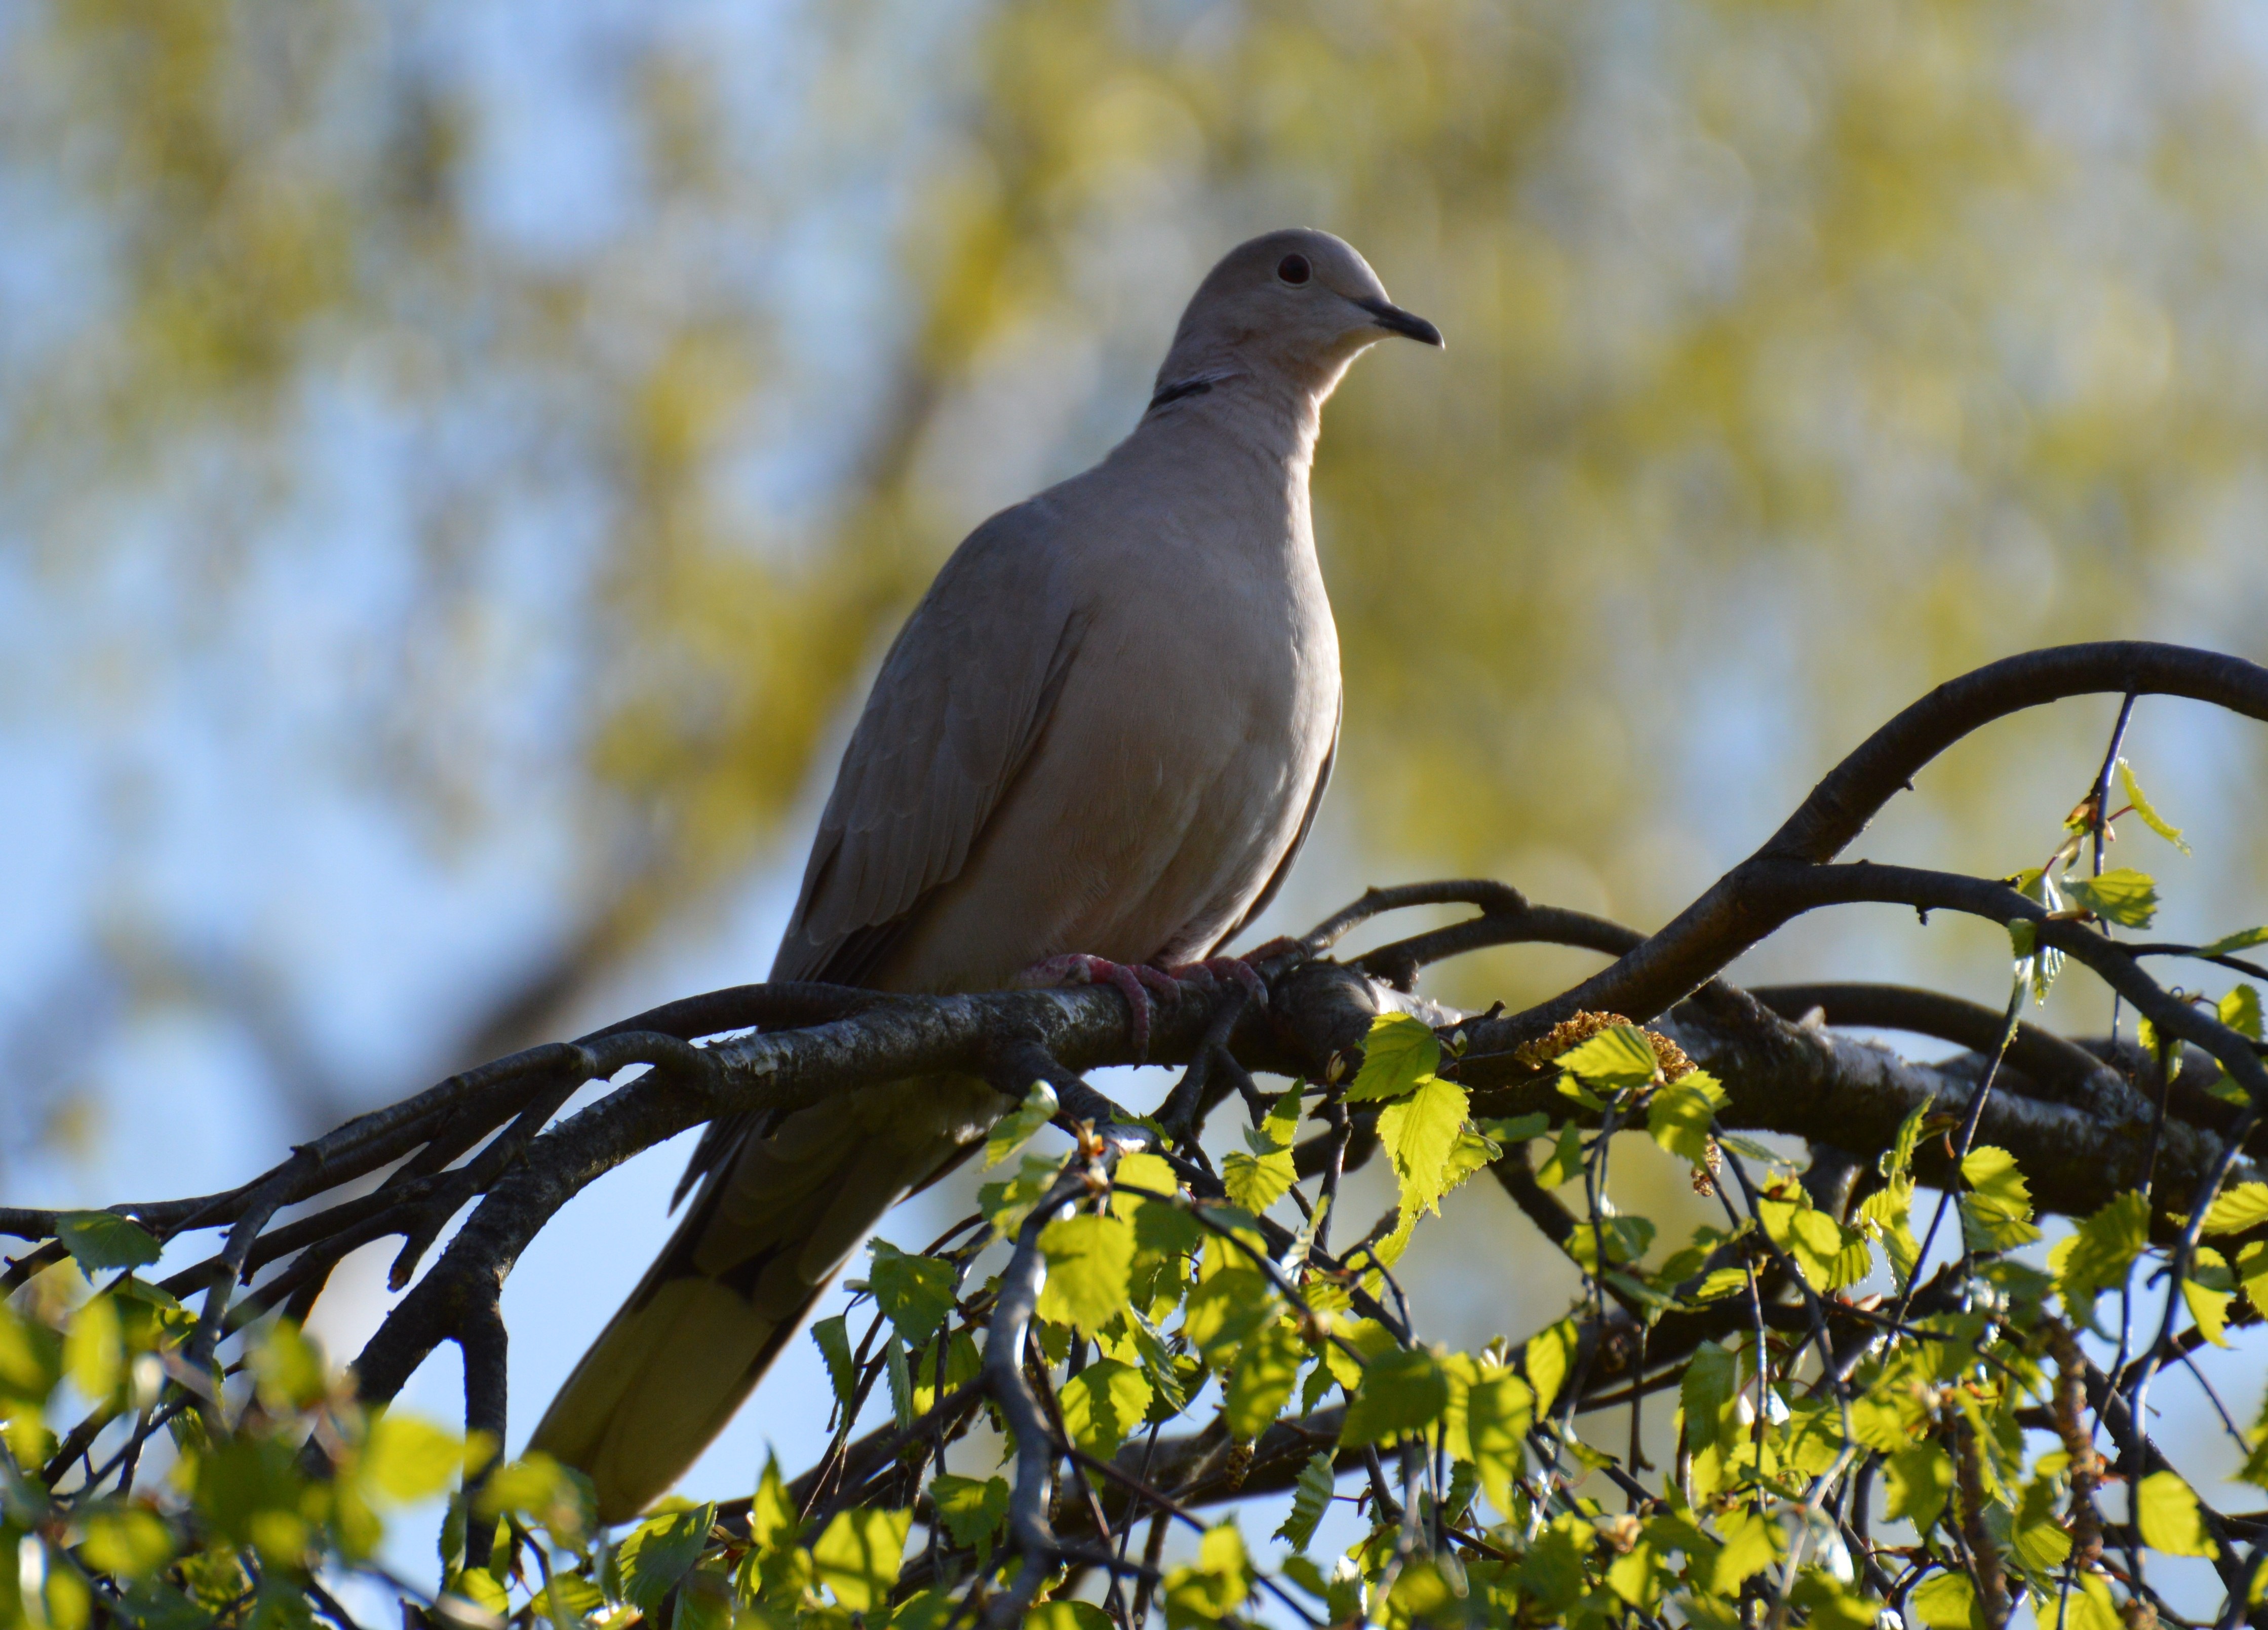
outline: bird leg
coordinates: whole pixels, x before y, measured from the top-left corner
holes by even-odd
[[[1172,1003],[1180,999],[1181,987],[1167,972],[1147,965],[1129,965],[1084,954],[1070,954],[1043,959],[1021,970],[1013,982],[1021,987],[1040,988],[1109,984],[1123,995],[1130,1007],[1131,1036],[1137,1058],[1146,1060],[1152,1014],[1152,991]]]

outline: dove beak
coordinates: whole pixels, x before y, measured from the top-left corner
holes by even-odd
[[[1354,299],[1351,302],[1372,315],[1376,327],[1438,348],[1444,346],[1443,336],[1436,326],[1426,320],[1381,299]]]

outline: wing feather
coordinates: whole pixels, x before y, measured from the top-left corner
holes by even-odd
[[[844,755],[772,973],[775,979],[826,979],[854,984],[876,966],[925,896],[960,874],[988,821],[1039,738],[1077,653],[1086,619],[1063,589],[1052,518],[1036,500],[996,514],[960,546],[890,647]]]

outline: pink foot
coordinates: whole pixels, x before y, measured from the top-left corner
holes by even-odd
[[[1016,977],[1015,984],[1027,987],[1073,986],[1108,983],[1119,991],[1129,1004],[1132,1039],[1138,1058],[1146,1058],[1152,1013],[1152,991],[1169,1001],[1177,1000],[1182,992],[1169,974],[1148,965],[1128,965],[1083,954],[1070,954],[1047,958],[1027,968]]]

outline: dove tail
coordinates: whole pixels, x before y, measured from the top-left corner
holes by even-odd
[[[552,1400],[528,1445],[588,1474],[596,1487],[600,1521],[611,1523],[632,1517],[671,1487],[724,1427],[799,1327],[821,1292],[898,1199],[956,1160],[973,1133],[939,1124],[939,1078],[924,1078],[798,1113],[718,1163],[661,1254]],[[979,1102],[997,1115],[999,1100],[978,1082]]]

